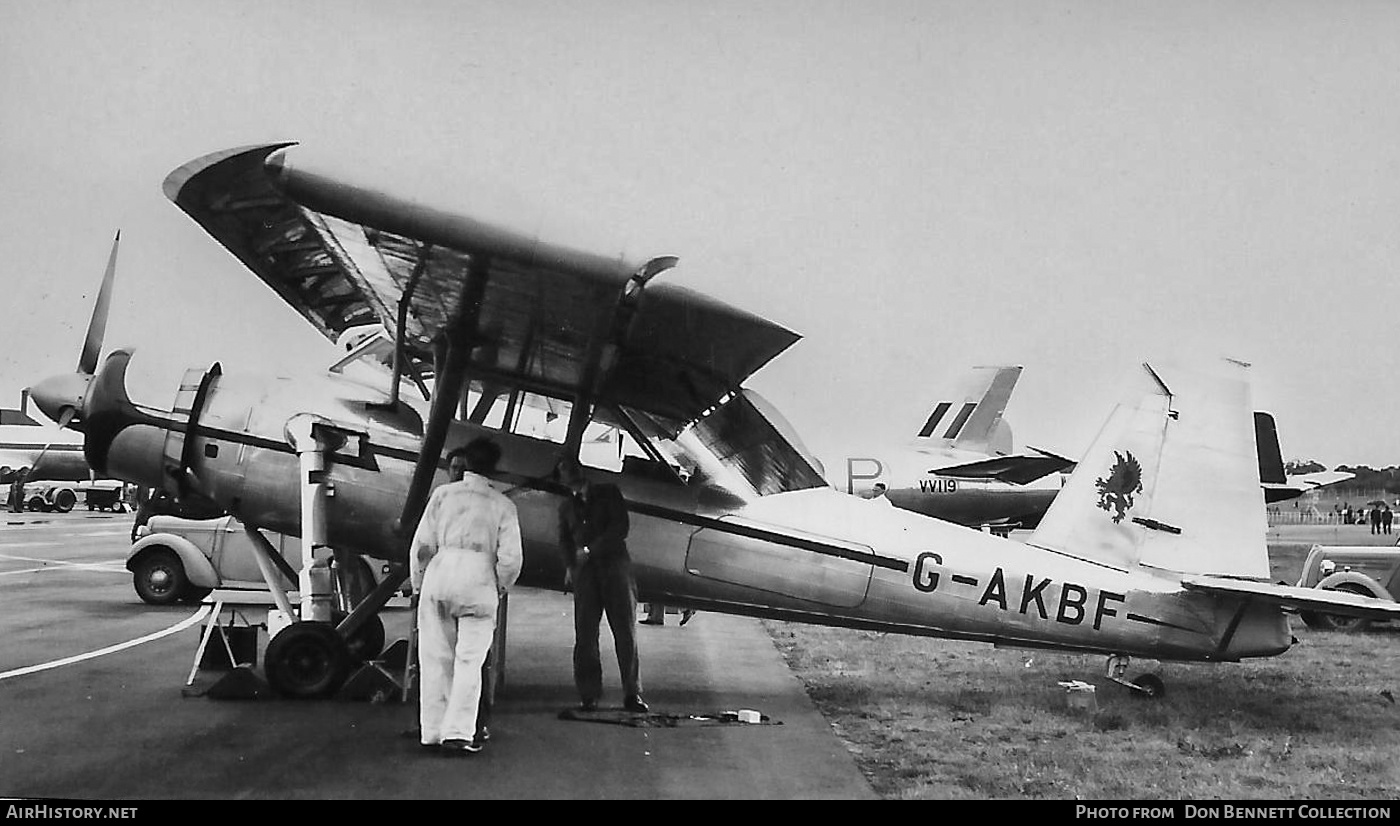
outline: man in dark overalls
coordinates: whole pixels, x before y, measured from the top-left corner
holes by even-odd
[[[560,541],[566,561],[566,587],[572,586],[574,594],[575,645],[573,654],[574,676],[583,711],[594,711],[602,694],[602,671],[599,649],[600,620],[605,613],[614,639],[627,710],[643,714],[649,708],[642,698],[636,635],[636,592],[626,542],[630,522],[625,501],[616,484],[589,482],[578,466],[570,463],[561,467],[561,478],[573,493],[560,507]]]

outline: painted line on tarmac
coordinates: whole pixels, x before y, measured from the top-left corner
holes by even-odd
[[[87,561],[77,561],[55,560],[5,554],[0,554],[0,559],[41,563],[47,566],[53,566],[88,567],[102,565],[123,564],[115,560],[102,559]]]
[[[202,620],[212,611],[212,605],[202,605],[200,609],[193,615],[168,628],[138,638],[101,649],[37,665],[29,666],[0,673],[1,680],[60,667],[117,652],[180,632]]]
[[[114,567],[109,563],[77,564],[70,563],[65,567],[56,567],[52,565],[46,565],[37,567],[0,572],[0,576],[5,576],[47,571],[74,570],[119,574],[128,574],[127,570],[123,567]]]

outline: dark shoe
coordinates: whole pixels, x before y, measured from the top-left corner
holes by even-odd
[[[664,625],[664,620],[658,619],[655,620],[651,619],[644,619],[638,624],[647,625],[658,625],[656,626]]]
[[[491,736],[488,727],[483,725],[478,728],[474,738],[474,742],[479,744],[484,743],[489,741]]]
[[[441,748],[445,753],[452,754],[464,754],[477,753],[482,751],[482,746],[468,740],[462,739],[450,739],[444,740],[441,744]]]
[[[631,695],[625,701],[624,706],[627,711],[638,713],[645,713],[649,711],[649,708],[640,695]]]
[[[580,702],[578,709],[579,711],[588,712],[596,711],[598,706],[597,700],[593,699],[585,699]]]
[[[683,626],[693,618],[696,613],[695,609],[683,609],[682,616],[679,625]]]

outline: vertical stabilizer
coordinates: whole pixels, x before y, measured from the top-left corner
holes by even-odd
[[[991,445],[1007,403],[1022,370],[1022,366],[984,366],[973,368],[957,390],[950,396],[934,404],[916,435],[916,442],[925,445],[932,443],[945,447],[992,452]]]
[[[1029,541],[1035,545],[1124,568],[1142,565],[1176,572],[1267,579],[1270,573],[1265,539],[1267,527],[1257,454],[1247,364],[1225,359],[1199,370],[1140,366],[1115,409]]]
[[[1256,443],[1258,454],[1260,481],[1264,483],[1283,484],[1287,481],[1285,469],[1278,440],[1275,420],[1270,413],[1255,411],[1254,416]]]

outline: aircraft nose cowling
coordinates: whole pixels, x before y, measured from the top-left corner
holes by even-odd
[[[49,418],[62,425],[80,429],[84,405],[93,377],[78,373],[73,373],[48,377],[30,388],[30,397],[38,408]]]
[[[128,426],[142,422],[143,418],[127,395],[125,377],[131,354],[130,350],[121,349],[112,352],[92,379],[82,416],[84,427],[84,455],[90,466],[101,473],[107,473],[107,460],[112,442],[116,435]]]

